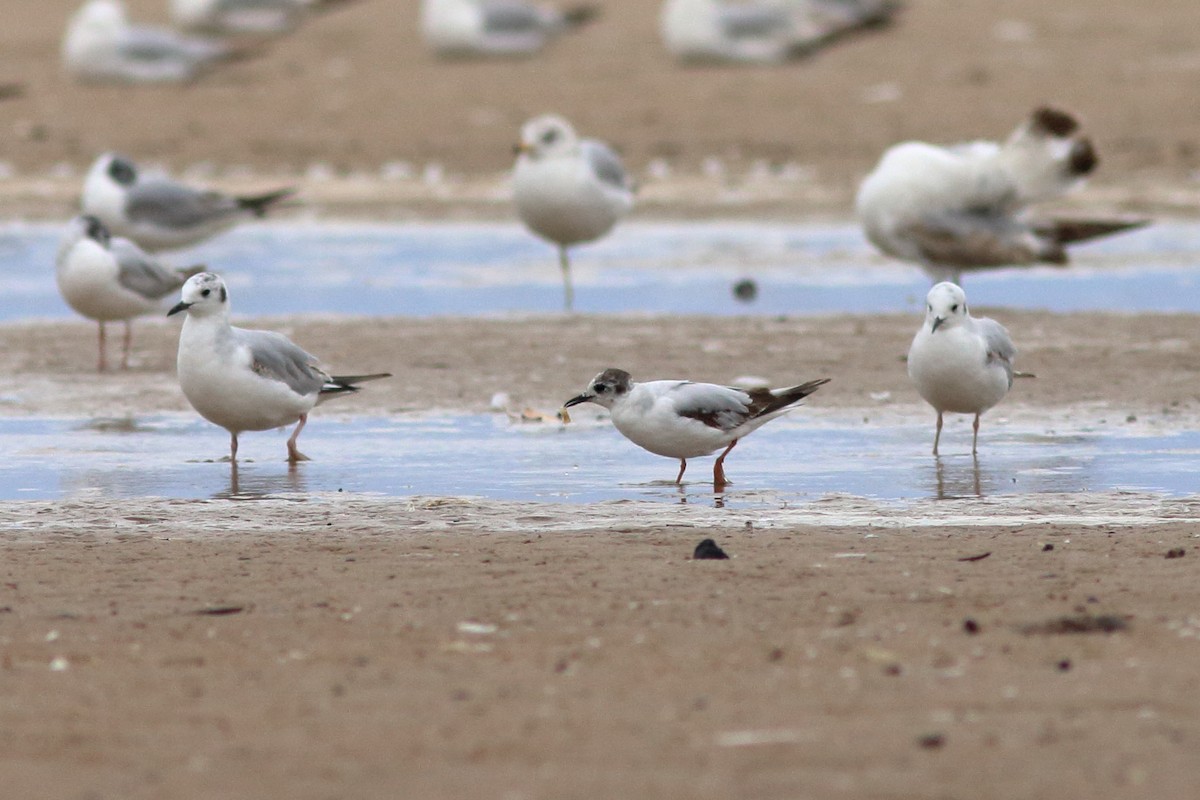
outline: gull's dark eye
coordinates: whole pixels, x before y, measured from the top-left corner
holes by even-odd
[[[203,297],[207,297],[211,294],[211,290],[209,289],[204,289],[201,293],[202,298]]]
[[[551,129],[544,133],[541,138],[542,142],[547,145],[552,144],[557,140],[559,135],[557,130]]]
[[[952,304],[951,311],[953,312],[957,312],[959,307],[959,305],[958,304],[954,304],[953,306]]]
[[[606,384],[597,384],[593,387],[594,391],[597,395],[605,393],[609,388]]]

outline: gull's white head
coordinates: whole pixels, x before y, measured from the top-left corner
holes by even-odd
[[[72,20],[72,27],[84,28],[97,32],[118,32],[127,27],[127,18],[124,6],[119,0],[88,0],[79,10]]]
[[[618,399],[626,395],[632,387],[631,375],[622,369],[608,368],[600,373],[592,380],[587,389],[582,393],[564,403],[564,407],[569,407],[587,402],[592,402],[610,409]]]
[[[926,299],[926,321],[931,333],[955,327],[967,319],[969,315],[965,292],[956,284],[949,282],[941,282],[931,288]]]
[[[88,0],[69,20],[64,36],[62,54],[66,66],[72,70],[81,70],[112,57],[118,40],[128,27],[124,6],[116,0]]]
[[[187,311],[190,316],[201,317],[212,315],[227,315],[229,308],[228,291],[222,279],[214,273],[203,272],[193,276],[186,281],[181,290],[181,301],[169,310],[168,317],[182,311]]]
[[[517,154],[535,159],[572,154],[578,146],[577,134],[569,122],[560,116],[549,114],[537,117],[525,123],[521,130],[520,141],[516,148]]]

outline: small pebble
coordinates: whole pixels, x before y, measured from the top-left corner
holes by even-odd
[[[695,560],[708,559],[727,559],[730,557],[711,538],[701,541],[696,547],[693,556]]]
[[[980,630],[980,626],[974,619],[968,618],[963,622],[963,628],[965,632],[972,635],[977,634]]]
[[[1173,559],[1184,557],[1187,551],[1183,548],[1174,548],[1167,551],[1164,558]]]

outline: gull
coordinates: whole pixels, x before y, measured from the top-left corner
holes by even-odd
[[[960,284],[963,271],[1022,265],[1068,263],[1067,245],[1144,225],[1146,221],[1036,218],[1028,210],[1032,204],[1062,195],[1095,169],[1098,160],[1091,141],[1079,133],[1079,122],[1066,112],[1042,106],[1033,112],[1004,142],[974,142],[946,147],[920,142],[908,142],[892,146],[859,188],[855,205],[867,238],[886,255],[919,264],[935,281],[950,280]]]
[[[130,238],[147,250],[178,248],[194,244],[232,227],[242,220],[263,217],[270,206],[294,193],[294,189],[286,188],[255,196],[235,196],[194,188],[162,176],[144,176],[129,159],[113,153],[100,155],[89,171],[84,182],[81,203],[84,213],[97,217],[114,233]]]
[[[854,31],[883,25],[889,22],[899,8],[897,0],[754,0],[742,3],[732,3],[727,0],[666,0],[661,9],[660,32],[667,49],[680,60],[692,62],[732,62],[769,64],[808,54],[835,39]]]
[[[595,403],[610,410],[612,422],[619,432],[634,443],[654,454],[680,460],[680,469],[675,482],[681,485],[688,459],[708,455],[720,448],[724,449],[713,465],[714,491],[722,491],[727,483],[723,467],[724,459],[740,439],[771,420],[796,408],[797,403],[830,380],[822,378],[784,389],[746,389],[682,380],[660,380],[642,383],[632,381],[630,373],[610,367],[597,375],[584,392],[566,401],[564,408],[587,402]]]
[[[420,11],[420,29],[425,42],[438,54],[444,56],[518,56],[531,54],[540,50],[552,39],[589,21],[599,13],[594,6],[582,5],[563,9],[527,0],[422,0]]]
[[[184,36],[165,28],[129,24],[123,4],[117,0],[88,0],[69,20],[62,46],[63,63],[68,72],[83,81],[145,83],[181,83],[194,79],[200,72],[218,62],[247,54],[218,41],[202,38]]]
[[[99,339],[98,371],[106,370],[106,321],[123,321],[125,325],[121,363],[127,369],[132,337],[132,318],[161,311],[163,298],[179,289],[190,276],[203,271],[203,266],[173,269],[155,261],[128,239],[112,236],[99,219],[84,215],[71,220],[61,241],[56,258],[56,278],[60,294],[74,311],[98,323]]]
[[[298,423],[287,442],[288,463],[309,459],[298,451],[296,442],[314,406],[334,396],[359,391],[358,383],[391,376],[387,373],[352,376],[331,376],[317,367],[315,358],[277,332],[243,329],[231,326],[229,296],[223,280],[215,274],[203,272],[188,279],[181,290],[181,301],[169,310],[168,316],[187,311],[187,317],[181,330],[177,360],[178,379],[184,395],[196,411],[207,420],[228,430],[231,436],[230,461],[236,465],[239,432],[265,430]]]
[[[568,252],[569,247],[603,237],[633,207],[633,187],[620,159],[608,145],[593,139],[580,139],[568,121],[556,115],[543,115],[529,121],[522,127],[513,179],[514,200],[519,217],[533,233],[557,246],[564,283],[566,311],[572,310],[574,297]]]
[[[180,29],[225,34],[276,34],[291,31],[309,12],[347,3],[351,0],[169,0],[169,13],[173,24]]]
[[[1013,360],[1016,350],[1005,327],[992,319],[972,317],[969,313],[965,293],[959,286],[949,282],[941,282],[932,287],[927,296],[925,322],[914,338],[907,358],[908,372],[922,398],[937,411],[936,433],[932,453],[937,457],[944,412],[974,414],[972,454],[976,455],[980,415],[997,404],[1006,396],[1013,383]]]

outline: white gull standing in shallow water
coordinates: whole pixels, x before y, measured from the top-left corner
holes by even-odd
[[[112,236],[100,220],[90,216],[79,216],[70,221],[60,243],[56,259],[56,281],[61,295],[74,311],[98,323],[98,371],[106,370],[106,347],[105,324],[111,321],[123,321],[125,325],[121,363],[121,368],[127,368],[132,338],[132,318],[161,311],[164,306],[163,299],[180,288],[189,277],[203,270],[202,265],[175,270],[154,260],[129,240]]]
[[[179,248],[195,244],[226,230],[245,220],[263,217],[270,207],[294,193],[292,189],[286,188],[255,196],[236,196],[195,188],[158,175],[145,175],[131,160],[113,153],[105,153],[96,160],[86,176],[81,198],[82,212],[99,218],[113,233],[132,239],[145,249],[152,250]]]
[[[928,291],[925,322],[912,341],[907,361],[908,372],[922,398],[938,412],[933,452],[936,457],[945,412],[974,414],[972,453],[976,455],[980,416],[1003,399],[1011,388],[1013,380],[1013,360],[1016,350],[1005,328],[993,319],[971,317],[964,291],[953,283],[941,282]]]
[[[568,250],[573,245],[595,240],[607,234],[632,207],[634,198],[632,185],[618,156],[605,143],[592,139],[580,139],[567,121],[557,115],[543,115],[528,122],[522,127],[513,179],[514,200],[519,217],[532,232],[558,246],[560,266],[563,274],[566,310],[572,310],[574,294],[571,278]]]
[[[63,39],[61,55],[65,69],[79,80],[91,82],[162,83],[180,83],[194,79],[205,69],[221,61],[246,54],[221,42],[204,38],[184,36],[166,28],[129,24],[123,4],[117,0],[87,0],[69,20]]]
[[[999,267],[1067,263],[1067,245],[1140,226],[1146,221],[1038,218],[1027,211],[1032,204],[1060,196],[1095,169],[1098,161],[1091,141],[1079,133],[1079,123],[1068,113],[1049,108],[1039,108],[1003,142],[975,142],[946,147],[920,142],[905,142],[888,149],[874,170],[861,183],[855,205],[867,238],[885,254],[918,264],[935,280],[961,281],[961,272]]]
[[[724,448],[714,465],[714,491],[722,491],[727,483],[722,462],[739,440],[767,422],[794,409],[797,403],[830,380],[819,379],[785,389],[746,389],[680,380],[661,380],[642,383],[633,382],[629,372],[611,367],[596,376],[585,391],[564,403],[565,408],[590,401],[609,409],[613,424],[622,435],[651,453],[680,460],[680,469],[675,482],[681,483],[689,459],[707,455]]]
[[[211,273],[199,273],[184,283],[180,302],[167,313],[188,312],[180,336],[177,363],[178,378],[185,397],[201,416],[231,432],[230,460],[236,464],[239,432],[273,429],[294,423],[298,424],[287,442],[288,463],[307,459],[295,445],[313,407],[333,396],[358,391],[358,383],[391,376],[387,373],[352,376],[330,376],[316,366],[316,359],[278,332],[234,328],[229,322],[230,306],[227,288],[221,278]]]
[[[534,54],[556,37],[593,19],[598,13],[594,6],[584,5],[561,9],[554,6],[529,0],[422,0],[420,11],[420,29],[425,42],[438,54],[444,56],[520,56]]]
[[[882,26],[889,22],[900,6],[895,0],[757,0],[735,3],[724,0],[665,0],[660,17],[660,34],[667,49],[680,60],[704,62],[777,63],[808,54],[842,36],[858,30]]]

